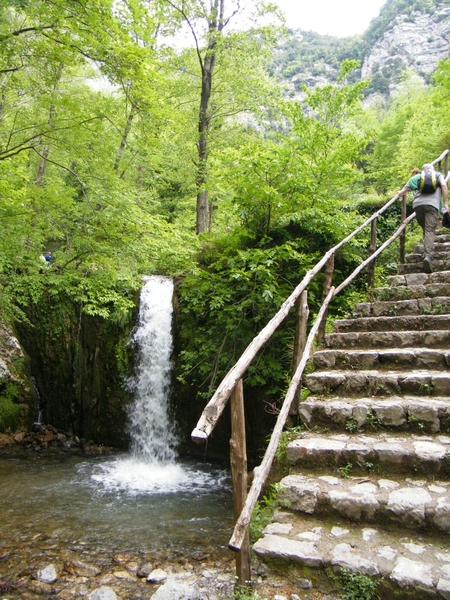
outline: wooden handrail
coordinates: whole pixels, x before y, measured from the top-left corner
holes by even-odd
[[[268,446],[263,459],[259,468],[255,470],[255,476],[240,516],[236,522],[233,535],[229,543],[229,547],[236,551],[240,550],[245,533],[260,493],[271,467],[288,414],[289,408],[293,400],[307,362],[309,360],[313,344],[329,305],[330,301],[355,279],[358,274],[386,248],[398,238],[415,216],[413,212],[400,226],[392,236],[375,252],[365,261],[355,268],[349,277],[336,288],[332,287],[324,301],[309,334],[302,358],[293,377],[281,409]]]
[[[301,380],[302,375],[307,362],[310,356],[314,341],[325,313],[331,300],[334,296],[335,288],[332,287],[324,301],[313,326],[310,331],[305,347],[303,355],[292,379],[275,425],[271,438],[260,467],[254,469],[255,475],[242,511],[236,523],[233,535],[229,543],[230,549],[239,551],[254,508],[271,467],[291,405]]]
[[[228,372],[217,388],[214,394],[204,409],[195,429],[191,433],[192,441],[199,443],[204,443],[212,432],[236,384],[243,375],[260,349],[268,340],[276,329],[287,316],[298,298],[307,287],[314,277],[337,251],[389,208],[398,198],[397,194],[394,197],[350,234],[326,253],[313,269],[307,272],[304,278],[282,305],[277,313],[252,341],[235,364]]]
[[[233,413],[239,415],[234,420],[233,437],[231,443],[231,462],[234,482],[246,467],[245,449],[238,442],[246,439],[243,412],[242,377],[259,350],[268,340],[302,295],[306,304],[306,291],[309,284],[327,263],[328,265],[328,277],[323,284],[325,297],[316,319],[312,325],[302,353],[294,354],[293,363],[296,367],[280,411],[267,448],[260,466],[254,469],[254,476],[252,484],[243,503],[243,490],[246,474],[238,483],[234,483],[233,488],[239,499],[234,503],[235,511],[235,527],[228,546],[239,554],[236,561],[238,580],[240,584],[248,580],[250,572],[250,550],[248,538],[248,528],[254,508],[269,474],[283,430],[298,391],[306,364],[310,358],[314,342],[323,328],[330,302],[338,294],[365,268],[369,266],[369,282],[373,277],[373,265],[376,258],[401,235],[400,256],[403,263],[405,256],[404,233],[407,226],[415,217],[415,211],[406,219],[406,201],[402,197],[401,223],[392,236],[376,250],[376,220],[399,198],[396,194],[392,199],[344,239],[328,251],[316,265],[304,277],[276,314],[247,347],[241,356],[219,385],[215,393],[205,408],[191,436],[195,442],[205,442],[211,433],[224,408],[229,397],[233,394]],[[334,257],[339,249],[365,228],[371,223],[371,232],[370,255],[337,287],[331,286]],[[445,150],[432,164],[440,164],[444,159],[444,172],[447,182],[450,177],[448,170],[449,150]],[[242,508],[237,518],[238,507]],[[307,314],[307,308],[302,313]]]

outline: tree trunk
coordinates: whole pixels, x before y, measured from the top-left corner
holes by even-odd
[[[130,133],[133,120],[136,113],[136,108],[133,104],[132,106],[126,122],[124,131],[118,151],[116,157],[114,167],[114,171],[118,172],[120,161],[124,152],[129,134]]]
[[[224,25],[223,18],[225,0],[215,0],[208,20],[208,44],[205,56],[201,63],[202,76],[201,87],[201,93],[198,123],[198,139],[197,144],[198,158],[196,179],[197,197],[196,228],[197,235],[210,230],[212,217],[207,187],[208,179],[207,165],[208,157],[208,140],[211,122],[211,112],[210,103],[212,91],[212,84],[217,55],[216,50],[216,40]]]

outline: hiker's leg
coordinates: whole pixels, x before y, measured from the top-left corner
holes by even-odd
[[[432,206],[423,206],[424,212],[424,223],[423,227],[424,235],[424,250],[425,256],[431,256],[433,252],[434,248],[435,231],[437,226],[439,211]]]
[[[416,219],[422,230],[422,237],[423,237],[422,241],[424,244],[425,226],[425,215],[424,206],[419,206],[415,208],[414,208],[416,215]],[[422,255],[424,255],[423,252]]]

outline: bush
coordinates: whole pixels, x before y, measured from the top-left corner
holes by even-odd
[[[20,425],[23,418],[24,407],[15,403],[8,397],[4,397],[0,396],[0,432],[4,432],[8,428],[14,431]]]
[[[342,569],[340,576],[341,582],[343,586],[343,591],[342,600],[372,600],[375,598],[377,583],[367,576],[357,573],[353,573],[346,569]]]

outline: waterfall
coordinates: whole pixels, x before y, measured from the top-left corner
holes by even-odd
[[[91,479],[107,493],[114,492],[132,495],[154,496],[165,494],[191,493],[198,494],[222,487],[228,475],[224,471],[214,469],[205,464],[200,466],[186,461],[182,464],[177,458],[175,449],[177,445],[176,428],[170,419],[168,402],[170,389],[172,342],[172,306],[173,284],[172,279],[150,275],[141,291],[139,313],[139,322],[132,339],[138,348],[135,375],[129,386],[134,396],[128,412],[128,429],[131,441],[131,451],[128,455],[101,462],[94,466]]]
[[[134,381],[131,386],[134,400],[129,410],[129,431],[131,439],[131,449],[133,456],[146,462],[165,464],[174,462],[176,457],[175,449],[176,443],[175,426],[170,422],[168,399],[170,388],[172,341],[172,310],[173,280],[164,277],[152,276],[146,278],[146,282],[141,291],[138,326],[133,336],[133,340],[138,349],[137,363]]]

